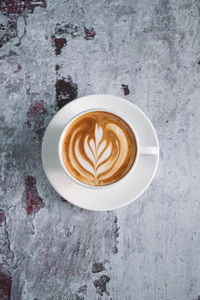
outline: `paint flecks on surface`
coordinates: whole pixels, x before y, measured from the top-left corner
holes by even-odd
[[[56,72],[58,72],[60,69],[60,65],[58,64],[56,64],[55,67]]]
[[[0,299],[3,300],[10,300],[10,296],[12,280],[10,273],[6,271],[6,272],[0,269]]]
[[[129,88],[128,85],[124,84],[122,84],[122,88],[125,96],[130,94]]]
[[[118,219],[116,215],[114,218],[114,229],[113,231],[114,235],[115,245],[113,249],[113,253],[116,254],[118,253],[118,248],[117,244],[118,246],[119,231],[120,227],[119,229],[117,222],[118,222]]]
[[[33,13],[36,7],[40,7],[45,8],[46,6],[46,0],[41,0],[37,1],[33,0],[23,0],[25,1],[19,0],[1,0],[0,3],[0,12],[4,15],[8,17],[8,20],[6,25],[4,24],[5,28],[4,33],[0,38],[0,48],[12,39],[17,37],[18,35],[17,24],[19,16],[21,16],[26,17],[28,13]],[[17,45],[15,46],[20,46],[20,41]]]
[[[15,14],[20,15],[22,13],[23,9],[22,1],[20,0],[2,0],[0,3],[0,10],[2,13],[2,14],[6,15]]]
[[[20,71],[22,68],[20,64],[18,64],[16,70],[13,72],[16,73],[20,72]]]
[[[45,8],[46,6],[46,0],[41,0],[37,1],[33,0],[23,0],[25,1],[19,0],[2,0],[0,3],[0,11],[5,15],[21,15],[26,11],[29,13],[33,13],[35,8],[37,7],[41,7]]]
[[[55,33],[53,34],[51,38],[52,38],[53,46],[55,47],[55,51],[56,55],[62,54],[61,53],[61,51],[64,46],[66,46],[68,37],[69,35],[72,39],[73,38],[79,37],[82,33],[79,26],[70,23],[66,24],[62,24],[58,23],[57,24],[55,28]],[[84,27],[84,38],[87,40],[95,39],[94,38],[96,34],[94,30],[94,28],[88,28]]]
[[[79,300],[84,300],[86,295],[87,295],[87,285],[83,285],[82,287],[81,285],[76,294],[76,298],[74,299]]]
[[[113,212],[107,212],[108,222],[109,220],[110,224],[107,228],[107,229],[105,233],[106,239],[105,248],[106,246],[107,251],[109,251],[111,255],[116,255],[118,252],[118,240],[120,233],[119,231],[120,227],[118,227],[118,219],[116,215],[115,216]]]
[[[5,212],[4,211],[0,209],[0,227],[5,220]]]
[[[17,23],[18,17],[14,15],[14,16],[11,17],[13,18],[8,19],[6,26],[6,28],[3,35],[1,35],[0,40],[0,48],[2,48],[4,44],[5,44],[11,40],[17,37],[18,34],[17,29]]]
[[[78,290],[78,293],[81,293],[86,294],[87,289],[87,285],[85,285],[81,286]]]
[[[24,1],[24,10],[25,10],[29,13],[33,13],[35,8],[38,7],[46,8],[47,7],[46,0],[41,0],[37,1],[33,0],[28,0]]]
[[[80,30],[79,26],[70,23],[66,24],[63,24],[57,23],[55,28],[55,32],[52,36],[51,39],[52,37],[53,46],[55,47],[55,51],[56,55],[62,54],[61,53],[61,51],[63,47],[67,45],[67,37],[70,36],[73,38],[80,36]]]
[[[38,194],[38,192],[36,186],[36,180],[35,178],[31,176],[27,176],[25,179],[25,194],[26,210],[28,215],[32,215],[37,213],[39,210],[45,206],[44,203],[42,199]]]
[[[55,31],[55,35],[60,35],[58,36],[65,34],[67,35],[71,35],[72,38],[76,38],[76,37],[80,36],[80,30],[79,26],[78,26],[74,24],[69,23],[67,24],[63,24],[57,23],[56,26]]]
[[[55,51],[56,55],[62,54],[61,53],[61,51],[63,47],[67,44],[67,40],[64,38],[55,38],[54,43],[55,41]]]
[[[58,110],[64,106],[64,105],[77,98],[78,94],[78,88],[76,83],[73,83],[72,79],[69,75],[67,78],[62,77],[62,78],[57,80],[56,83],[55,88],[56,86],[56,109]]]
[[[42,137],[45,129],[44,126],[45,115],[47,114],[47,110],[45,109],[43,101],[33,101],[31,104],[27,113],[27,126],[33,129],[34,132],[40,137]]]
[[[94,38],[96,34],[96,33],[93,27],[89,28],[86,28],[84,25],[84,30],[85,36],[83,37],[87,40],[91,40],[94,39]]]
[[[104,270],[105,270],[104,264],[100,262],[95,262],[94,264],[93,262],[92,269],[92,273],[98,273],[103,271]]]
[[[103,295],[105,292],[108,296],[109,294],[109,292],[107,290],[107,286],[106,286],[109,281],[110,281],[110,277],[106,275],[102,275],[99,279],[94,281],[94,285],[96,289],[97,294],[100,294],[98,295],[103,296]]]
[[[6,266],[8,266],[13,263],[14,254],[13,253],[10,247],[10,241],[8,232],[7,223],[5,212],[1,209],[0,210],[0,252],[1,262]],[[1,263],[0,264],[0,272],[1,270]],[[2,298],[0,296],[0,298],[1,300]],[[0,294],[1,295],[1,292]]]

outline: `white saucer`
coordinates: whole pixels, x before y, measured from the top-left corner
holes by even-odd
[[[91,189],[80,185],[71,179],[65,172],[59,163],[58,150],[58,142],[62,131],[65,126],[74,116],[90,109],[106,109],[111,110],[132,123],[138,135],[138,138],[141,146],[155,146],[159,148],[158,138],[152,124],[143,112],[137,106],[126,100],[116,96],[108,95],[90,95],[73,101],[63,107],[54,117],[48,126],[45,133],[42,146],[42,156],[43,166],[47,177],[54,188],[62,197],[73,204],[85,209],[99,211],[113,210],[124,206],[136,199],[145,191],[152,181],[156,173],[159,161],[159,155],[152,155],[140,156],[137,164],[133,173],[115,184],[102,189]]]

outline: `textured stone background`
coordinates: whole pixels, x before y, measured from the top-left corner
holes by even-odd
[[[100,299],[115,300],[200,300],[200,267],[199,194],[200,104],[200,0],[95,0],[0,0],[0,129],[1,152],[0,229],[0,299],[25,300],[96,300]],[[86,211],[73,206],[61,199],[48,182],[42,168],[40,151],[42,138],[46,126],[59,108],[76,97],[94,93],[109,93],[125,97],[140,107],[151,119],[157,130],[161,148],[161,159],[158,173],[153,183],[142,197],[127,207],[116,211],[100,213]]]

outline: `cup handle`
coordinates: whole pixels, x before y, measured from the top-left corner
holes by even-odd
[[[157,147],[151,146],[142,146],[140,149],[140,154],[143,155],[158,155],[159,152]]]

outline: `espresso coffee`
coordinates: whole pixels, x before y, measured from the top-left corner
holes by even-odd
[[[137,150],[136,139],[131,129],[127,123],[119,117],[111,113],[102,111],[93,111],[84,114],[76,118],[67,128],[63,140],[61,154],[64,165],[72,176],[82,183],[95,186],[103,186],[114,183],[124,177],[130,169],[135,161]]]

